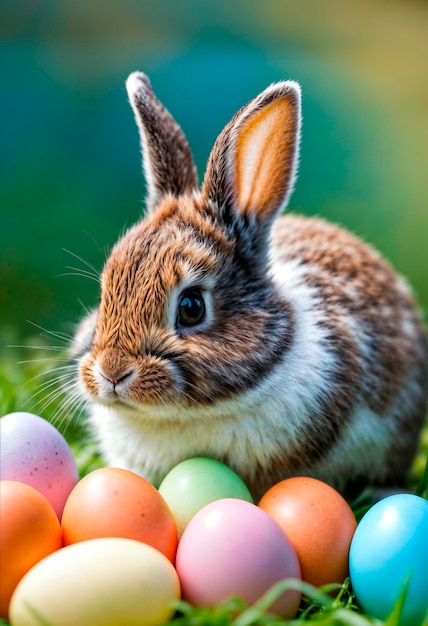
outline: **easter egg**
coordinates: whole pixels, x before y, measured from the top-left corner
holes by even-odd
[[[0,449],[1,465],[0,476],[2,480],[14,480],[25,483],[35,488],[47,498],[60,518],[66,500],[71,490],[78,481],[78,471],[71,450],[63,436],[49,422],[31,413],[15,412],[2,417],[0,421]]]
[[[351,541],[357,525],[354,515],[349,505],[339,493],[324,482],[308,477],[294,477],[280,482],[269,489],[259,502],[259,506],[276,520],[285,532],[296,550],[301,567],[303,580],[318,587],[330,583],[342,583],[348,575],[348,558]]]
[[[10,599],[15,588],[20,580],[29,569],[44,557],[59,549],[62,545],[60,525],[58,518],[52,506],[42,494],[31,486],[15,481],[5,481],[0,481],[0,616],[7,618]]]
[[[406,586],[406,593],[400,622],[400,626],[414,626],[422,624],[428,616],[428,501],[411,494],[396,494],[381,500],[368,510],[360,522],[353,538],[350,551],[350,576],[354,592],[364,611],[374,617],[384,620],[389,616]]]
[[[86,541],[66,547],[39,562],[20,582],[13,595],[10,608],[10,626],[38,626],[45,624],[56,626],[154,626],[167,622],[174,612],[172,603],[180,598],[180,584],[174,567],[166,557],[150,546],[134,540],[122,538],[101,538]]]
[[[231,596],[237,595],[250,604],[255,602],[276,582],[289,578],[300,579],[300,569],[296,553],[288,538],[277,523],[266,513],[253,504],[240,499],[222,499],[211,503],[199,510],[189,523],[184,531],[178,546],[176,561],[176,567],[182,586],[183,598],[194,605],[215,605]],[[287,590],[268,610],[284,618],[291,618],[297,613],[301,596],[299,591]]]
[[[176,522],[178,535],[180,537],[191,518],[203,507],[213,501],[226,498],[236,498],[253,502],[250,492],[239,476],[223,463],[209,458],[192,458],[182,462],[173,468],[164,479],[159,487],[159,491],[168,504]]]
[[[65,545],[99,537],[120,537],[139,540],[152,546],[167,556],[169,560],[174,561],[177,544],[177,533],[174,519],[164,499],[148,481],[131,471],[117,468],[102,468],[89,473],[74,487],[65,505],[62,520],[63,541]]]

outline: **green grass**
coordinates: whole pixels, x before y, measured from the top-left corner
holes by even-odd
[[[371,625],[398,626],[399,620],[400,599],[398,597],[396,610],[386,622],[381,622],[362,614],[347,580],[342,586],[336,586],[335,595],[329,593],[331,589],[318,590],[300,581],[286,581],[274,587],[255,606],[247,607],[238,599],[232,599],[214,608],[195,608],[184,602],[178,602],[176,615],[170,623],[175,626],[294,626],[301,626],[305,623],[323,626],[367,626]],[[66,437],[74,453],[81,476],[103,464],[85,430],[83,416],[73,416],[71,411],[64,411],[63,397],[58,393],[58,386],[50,384],[55,376],[66,370],[51,371],[57,367],[62,367],[65,363],[63,353],[45,349],[47,341],[37,337],[27,342],[32,348],[9,348],[0,353],[0,415],[15,411],[29,411],[40,415],[52,422]],[[303,593],[304,599],[296,619],[285,621],[266,613],[266,609],[275,597],[289,585],[299,588]],[[427,419],[418,455],[415,460],[409,480],[409,489],[428,498],[428,423]],[[352,504],[357,519],[361,517],[370,504],[364,495]],[[11,337],[0,336],[3,345],[10,345],[15,343]],[[49,375],[43,373],[51,369]],[[8,624],[3,619],[0,624]]]

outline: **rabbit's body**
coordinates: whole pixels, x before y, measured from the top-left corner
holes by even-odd
[[[128,90],[140,126],[149,190],[149,214],[117,243],[103,271],[100,308],[84,321],[75,339],[75,352],[80,354],[80,378],[83,392],[92,402],[90,421],[107,463],[136,471],[157,484],[176,463],[193,456],[208,456],[224,461],[245,480],[256,498],[281,478],[297,474],[315,475],[342,490],[354,482],[377,484],[401,483],[414,454],[425,414],[427,390],[427,357],[422,325],[407,286],[377,252],[344,230],[321,220],[288,215],[273,220],[290,192],[294,177],[299,128],[299,92],[294,82],[270,87],[234,117],[215,144],[201,191],[196,191],[196,178],[188,147],[178,127],[155,98],[143,74],[132,75]]]

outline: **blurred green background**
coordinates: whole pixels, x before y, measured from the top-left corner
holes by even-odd
[[[289,209],[310,214],[319,214],[343,224],[377,246],[409,278],[423,307],[428,310],[428,7],[427,1],[325,0],[217,0],[0,0],[0,213],[0,324],[5,337],[23,340],[37,332],[33,323],[56,332],[69,332],[85,309],[97,301],[97,282],[68,274],[67,266],[88,268],[65,250],[71,251],[100,270],[111,246],[125,227],[137,220],[142,211],[144,192],[137,132],[123,85],[128,74],[137,68],[148,73],[157,93],[179,122],[190,140],[201,177],[213,140],[235,111],[272,81],[293,77],[302,84],[304,121],[300,175]]]

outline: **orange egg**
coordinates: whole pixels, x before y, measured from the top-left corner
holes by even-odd
[[[303,580],[318,587],[330,583],[342,583],[348,575],[348,560],[350,544],[357,525],[353,512],[343,497],[330,486],[316,479],[307,477],[294,477],[280,482],[269,489],[259,502],[259,506],[272,516],[281,526],[288,536],[296,551],[300,562]]]
[[[102,468],[89,473],[72,490],[65,504],[62,519],[62,529],[64,545],[101,537],[120,537],[138,540],[152,546],[161,552],[173,563],[177,547],[177,532],[174,519],[164,499],[159,493],[147,480],[129,470],[114,468]]]
[[[0,566],[0,616],[7,619],[10,600],[14,590],[20,580],[32,567],[46,556],[62,547],[60,523],[52,506],[44,496],[34,488],[26,484],[15,481],[3,480],[0,484],[0,551],[1,555]]]

